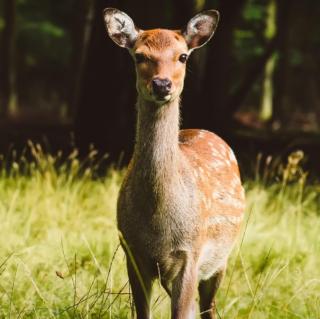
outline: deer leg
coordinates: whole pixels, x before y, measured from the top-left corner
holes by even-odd
[[[200,300],[200,305],[201,319],[213,319],[216,317],[215,314],[216,311],[215,296],[220,284],[223,277],[224,271],[225,270],[219,270],[219,271],[215,273],[212,277],[205,281],[200,281],[198,288],[199,292]]]
[[[195,295],[197,278],[196,271],[196,267],[190,262],[186,262],[183,268],[174,280],[172,286],[172,300],[171,298],[172,318],[174,319],[195,319]]]
[[[150,276],[148,276],[147,272],[143,271],[141,267],[139,267],[139,272],[130,260],[129,256],[127,256],[127,267],[130,285],[132,290],[133,298],[137,316],[137,319],[151,319],[150,312],[150,304],[151,292],[152,280]]]

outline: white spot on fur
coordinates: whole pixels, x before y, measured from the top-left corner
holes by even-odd
[[[230,160],[227,159],[225,162],[227,166],[231,167],[231,165],[232,165]]]
[[[225,167],[225,162],[224,162],[221,160],[216,160],[211,163],[211,167],[214,169],[218,169],[222,167]]]
[[[213,148],[212,151],[212,156],[215,157],[220,157],[221,159],[222,155],[220,151],[219,151],[215,148]]]
[[[224,158],[228,159],[229,153],[229,147],[225,145],[223,145],[223,151],[222,151]]]
[[[238,176],[234,176],[230,183],[230,189],[235,195],[238,189],[241,184],[240,178]]]
[[[239,209],[243,210],[244,208],[244,204],[243,200],[240,200],[234,196],[234,195],[229,192],[225,191],[215,191],[217,192],[213,192],[212,197],[214,201],[217,201],[221,203],[227,207],[232,207],[232,209]]]
[[[235,156],[233,151],[230,149],[229,150],[229,157],[232,162],[237,163],[237,160]]]
[[[205,136],[205,132],[201,130],[200,129],[199,135],[198,133],[199,138],[204,138]]]
[[[209,224],[212,225],[231,224],[238,224],[243,221],[243,216],[241,215],[242,216],[222,215],[215,215],[217,216],[213,216],[209,217]]]

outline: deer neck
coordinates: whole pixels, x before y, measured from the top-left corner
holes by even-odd
[[[179,98],[160,106],[148,101],[138,98],[137,106],[138,112],[137,118],[136,139],[134,154],[134,161],[145,176],[150,178],[156,183],[162,183],[176,175],[179,157]]]

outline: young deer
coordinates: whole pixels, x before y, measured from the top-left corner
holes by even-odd
[[[130,17],[117,9],[109,8],[104,10],[104,17],[108,34],[115,43],[128,49],[135,62],[138,94],[136,139],[134,153],[121,189],[118,201],[118,227],[122,235],[122,241],[127,257],[127,267],[138,319],[150,318],[150,300],[152,281],[158,277],[171,298],[173,319],[195,318],[195,297],[197,282],[200,298],[201,318],[215,318],[215,302],[214,298],[227,263],[228,258],[243,218],[244,208],[244,192],[241,184],[237,162],[232,151],[224,141],[211,132],[195,129],[179,130],[179,97],[182,92],[188,56],[193,50],[202,46],[212,37],[218,23],[219,15],[217,11],[211,10],[200,13],[190,20],[186,27],[182,31],[158,29],[144,31],[136,27]]]

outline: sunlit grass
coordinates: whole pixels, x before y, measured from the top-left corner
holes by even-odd
[[[9,164],[1,157],[0,180],[0,318],[130,318],[132,301],[126,275],[124,255],[119,245],[115,219],[116,200],[123,173],[113,169],[96,174],[99,164],[93,149],[87,159],[79,162],[76,151],[64,160],[61,154],[46,155],[39,146],[29,145],[32,157],[27,160],[24,156],[11,160]],[[218,295],[218,311],[221,318],[320,318],[320,243],[319,184],[307,184],[306,176],[293,156],[288,165],[275,173],[265,173],[253,180],[246,182],[247,196],[247,220],[229,262],[228,270]],[[157,288],[152,303],[154,318],[168,318],[169,300],[161,289]]]

